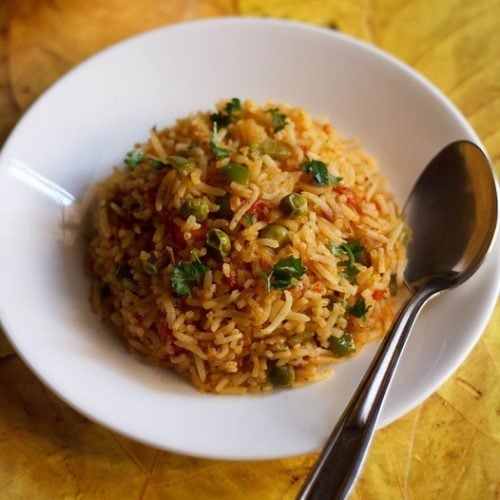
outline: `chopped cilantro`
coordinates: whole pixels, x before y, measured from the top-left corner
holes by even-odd
[[[175,293],[179,296],[186,296],[191,297],[192,295],[190,285],[200,285],[204,275],[208,269],[193,252],[191,262],[179,262],[172,270],[170,281],[172,287]]]
[[[267,110],[267,112],[271,113],[273,126],[274,126],[273,132],[276,133],[284,128],[287,124],[288,123],[286,115],[280,113],[278,108],[272,108]]]
[[[237,98],[232,98],[226,105],[225,109],[228,115],[232,115],[234,111],[241,111],[242,109],[241,101]]]
[[[332,254],[338,257],[347,256],[350,263],[352,266],[356,261],[361,263],[366,262],[364,254],[366,250],[362,244],[357,241],[348,242],[339,244],[335,244],[332,242],[329,243],[329,248]]]
[[[273,288],[282,290],[292,286],[292,279],[296,278],[297,279],[302,277],[305,272],[305,269],[302,264],[301,259],[292,256],[278,260],[273,268],[272,273],[273,279],[272,286]]]
[[[359,274],[359,270],[356,266],[351,264],[347,261],[346,261],[339,263],[340,266],[345,267],[345,269],[342,273],[351,283],[356,284],[357,280],[357,275]]]
[[[342,274],[353,283],[355,283],[357,275],[359,271],[355,264],[357,262],[362,263],[366,263],[365,254],[365,249],[363,245],[356,241],[348,242],[339,244],[329,243],[329,248],[332,254],[338,257],[346,256],[348,260],[344,260],[338,263],[339,266],[346,267]]]
[[[310,160],[308,159],[299,166],[307,173],[312,175],[313,180],[316,184],[321,186],[328,185],[334,186],[338,184],[343,178],[337,176],[331,175],[328,171],[327,164],[319,160]]]
[[[213,123],[214,123],[219,127],[227,127],[231,123],[233,119],[233,115],[235,111],[241,111],[242,109],[241,101],[237,98],[233,98],[225,104],[225,112],[220,112],[211,114],[210,117]]]
[[[124,162],[127,165],[132,169],[134,168],[144,160],[144,153],[142,149],[141,148],[137,148],[133,150],[128,152],[127,152],[125,157]]]
[[[214,124],[221,128],[226,127],[230,124],[231,121],[229,116],[223,113],[213,113],[209,116]]]
[[[211,150],[215,155],[216,159],[218,160],[229,157],[230,153],[231,152],[227,149],[217,146],[216,139],[218,129],[217,124],[215,121],[213,124],[213,130],[209,145]]]
[[[349,314],[350,314],[357,318],[366,319],[366,314],[368,311],[370,307],[366,307],[366,303],[365,303],[364,299],[358,299],[353,306],[351,306],[348,310]]]
[[[248,225],[250,226],[254,224],[254,215],[252,214],[248,214],[248,213],[244,215],[244,217]]]

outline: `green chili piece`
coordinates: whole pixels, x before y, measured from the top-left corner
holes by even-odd
[[[289,146],[281,141],[273,140],[266,140],[262,145],[262,149],[263,153],[268,154],[271,158],[281,160],[285,159],[291,156],[292,152]]]
[[[168,157],[168,163],[175,169],[182,173],[186,173],[192,170],[195,166],[192,160],[189,159],[182,156],[173,155]]]

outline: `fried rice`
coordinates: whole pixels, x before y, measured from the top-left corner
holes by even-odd
[[[402,286],[406,262],[405,241],[407,234],[399,209],[373,158],[361,149],[357,140],[343,138],[326,119],[313,118],[303,109],[273,102],[263,106],[234,98],[217,104],[215,112],[197,112],[160,131],[153,127],[149,141],[126,153],[125,164],[97,186],[91,213],[91,231],[88,243],[86,264],[92,280],[92,308],[121,336],[128,348],[150,363],[168,366],[186,377],[201,391],[238,394],[299,385],[329,377],[335,363],[354,354],[369,340],[383,336],[393,319],[397,289]]]

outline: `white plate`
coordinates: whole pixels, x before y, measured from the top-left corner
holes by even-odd
[[[421,169],[442,146],[455,139],[480,140],[448,100],[420,76],[400,62],[370,46],[334,32],[294,23],[240,18],[200,21],[152,31],[128,40],[98,54],[66,75],[37,101],[14,130],[0,157],[0,223],[1,259],[0,318],[15,348],[38,376],[65,401],[90,418],[118,432],[155,446],[193,455],[245,459],[268,458],[299,454],[319,448],[348,400],[374,352],[377,345],[367,346],[357,357],[340,366],[331,380],[297,389],[256,396],[235,397],[200,394],[167,370],[148,367],[129,354],[91,312],[88,303],[88,283],[83,272],[81,248],[61,243],[61,224],[74,196],[78,200],[96,178],[109,172],[136,141],[145,140],[153,123],[162,127],[193,111],[211,108],[217,99],[238,96],[264,102],[270,98],[305,107],[316,115],[327,115],[344,134],[360,136],[364,148],[375,155],[400,201],[404,201]],[[462,362],[485,327],[497,294],[500,274],[493,252],[478,273],[463,286],[433,301],[419,319],[381,417],[381,426],[391,422],[429,396]]]

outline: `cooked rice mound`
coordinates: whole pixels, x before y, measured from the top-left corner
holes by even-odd
[[[91,211],[92,222],[86,262],[92,279],[92,307],[118,332],[128,347],[151,363],[167,366],[188,377],[198,390],[220,393],[264,392],[274,387],[299,385],[328,377],[334,363],[353,354],[367,341],[383,336],[393,319],[397,287],[401,287],[406,258],[404,242],[408,235],[399,209],[373,159],[359,148],[358,141],[341,137],[326,119],[314,119],[303,109],[269,102],[264,108],[251,101],[232,100],[219,102],[215,113],[200,112],[179,120],[173,127],[151,131],[151,138],[127,154],[124,167],[115,169],[112,175],[98,185]],[[299,195],[303,207],[298,212],[288,203],[291,192]],[[269,224],[278,225],[278,233],[269,230]]]

